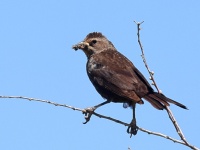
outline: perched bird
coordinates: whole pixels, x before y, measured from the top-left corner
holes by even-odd
[[[90,108],[87,108],[85,112],[86,118],[86,123],[88,122],[94,110],[99,107],[110,102],[122,103],[126,103],[133,107],[133,119],[130,126],[127,130],[127,132],[134,135],[137,133],[137,129],[135,115],[135,105],[136,103],[140,104],[144,104],[142,98],[150,102],[152,106],[159,110],[162,110],[169,106],[169,103],[172,103],[182,108],[186,109],[188,108],[184,105],[169,98],[162,94],[155,92],[151,86],[139,70],[135,67],[131,61],[119,52],[116,49],[112,43],[103,35],[99,32],[92,32],[94,33],[89,33],[83,41],[71,47],[76,50],[81,49],[83,50],[87,57],[87,61],[86,68],[88,76],[90,80],[98,92],[102,97],[106,99],[106,101],[100,104]]]

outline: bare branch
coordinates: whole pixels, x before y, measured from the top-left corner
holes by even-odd
[[[39,99],[26,97],[20,96],[0,96],[0,98],[18,99],[25,99],[25,100],[41,102],[49,104],[56,106],[59,106],[69,108],[73,110],[75,110],[79,111],[84,112],[84,109],[74,107],[69,105],[56,103],[48,100]],[[186,145],[190,147],[195,150],[198,150],[198,148],[195,148],[197,147],[187,145],[186,143],[179,140],[175,139],[163,134],[157,132],[153,132],[140,127],[138,127],[139,130],[146,133],[154,135],[159,136],[172,141],[180,144]],[[97,116],[97,117],[106,119],[117,123],[125,126],[129,126],[129,123],[126,123],[119,120],[115,119],[114,118],[102,115],[95,112],[93,112],[93,115]]]
[[[26,97],[22,96],[0,96],[0,98],[10,98],[19,99],[23,99],[31,101],[35,101],[51,104],[56,106],[60,106],[69,108],[74,110],[81,111],[82,111],[83,113],[84,109],[77,108],[69,105],[56,103],[51,101],[39,99]]]
[[[139,22],[134,21],[137,25],[137,32],[138,42],[142,53],[141,56],[145,65],[145,66],[147,69],[150,75],[150,81],[151,79],[153,83],[152,83],[160,94],[161,93],[161,89],[160,91],[155,81],[153,76],[154,74],[154,72],[150,70],[150,68],[148,66],[147,62],[145,58],[144,51],[140,38],[140,29],[141,31],[140,25],[145,21]]]
[[[145,65],[145,66],[148,71],[150,75],[150,81],[151,79],[153,83],[152,83],[155,87],[157,89],[158,93],[161,93],[161,89],[160,91],[157,85],[153,76],[154,74],[155,73],[151,71],[148,66],[147,62],[145,58],[144,51],[140,38],[140,29],[141,31],[140,25],[145,21],[139,22],[134,21],[137,25],[137,32],[138,42],[142,53],[141,56]],[[174,141],[175,142],[186,145],[187,146],[191,148],[192,149],[196,150],[197,148],[189,144],[183,134],[183,133],[176,120],[168,106],[166,106],[166,110],[169,116],[169,117],[173,124],[176,129],[176,130],[182,141]],[[165,138],[169,139],[173,141],[170,137],[166,136]],[[159,133],[158,137],[159,136],[162,136],[163,138],[163,135]]]

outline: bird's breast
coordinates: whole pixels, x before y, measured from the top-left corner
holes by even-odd
[[[87,65],[87,69],[88,73],[90,73],[95,70],[102,68],[103,66],[101,63],[96,61],[92,58],[91,57],[88,61]]]

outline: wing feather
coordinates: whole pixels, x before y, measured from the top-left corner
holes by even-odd
[[[105,54],[104,52],[98,53],[98,55],[94,55],[92,59],[91,57],[89,61],[87,64],[88,65],[87,69],[88,75],[90,79],[96,87],[97,86],[103,87],[106,89],[120,96],[135,100],[137,102],[141,100],[140,98],[146,93],[148,92],[148,87],[150,86],[149,84],[143,76],[127,58],[120,53],[115,50],[110,49],[112,50],[106,50]]]

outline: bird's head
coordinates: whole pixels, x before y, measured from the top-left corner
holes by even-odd
[[[82,49],[88,58],[93,54],[98,53],[102,51],[106,50],[110,48],[114,48],[114,45],[104,36],[99,32],[92,32],[94,33],[89,33],[83,41],[71,47],[75,50]]]

